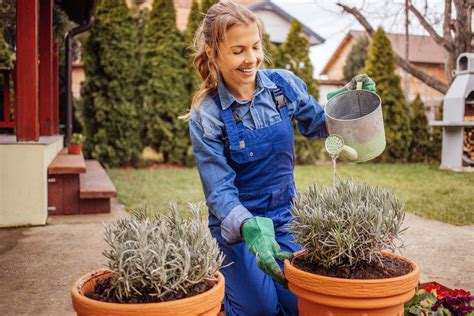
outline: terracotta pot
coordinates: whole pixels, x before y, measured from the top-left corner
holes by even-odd
[[[82,145],[75,144],[71,144],[69,145],[68,146],[68,153],[72,155],[81,155]]]
[[[184,316],[199,315],[218,315],[224,296],[224,276],[219,272],[217,272],[217,283],[208,291],[192,297],[172,301],[156,303],[130,304],[123,304],[103,302],[91,299],[84,296],[85,292],[93,291],[96,282],[109,276],[111,272],[107,270],[100,270],[95,272],[87,274],[78,279],[71,289],[71,293],[74,310],[80,315],[157,315],[171,315],[176,316],[180,315]]]
[[[290,261],[284,260],[285,274],[289,284],[289,288],[298,298],[299,316],[306,316],[312,315],[349,316],[361,315],[368,316],[404,316],[404,303],[408,301],[414,296],[419,277],[419,268],[415,262],[407,258],[390,253],[383,253],[383,255],[394,257],[410,263],[414,269],[406,275],[394,278],[370,280],[346,279],[323,276],[303,271],[293,266]]]

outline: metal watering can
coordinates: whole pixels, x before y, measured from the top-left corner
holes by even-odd
[[[366,90],[362,90],[362,83],[358,81],[356,90],[350,90],[340,94],[330,99],[325,107],[325,110],[329,135],[325,142],[325,147],[330,155],[344,159],[357,162],[361,162],[370,160],[378,156],[384,151],[386,144],[381,104],[381,99],[377,94]]]

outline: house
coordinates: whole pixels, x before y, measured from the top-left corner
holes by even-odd
[[[10,131],[6,134],[0,134],[0,227],[35,225],[44,225],[49,215],[106,212],[110,211],[110,198],[116,195],[115,188],[103,169],[97,161],[86,161],[82,155],[71,155],[64,148],[64,137],[59,132],[59,107],[65,104],[59,104],[59,53],[59,46],[53,35],[53,11],[54,5],[60,5],[71,20],[83,27],[90,24],[96,1],[92,0],[62,2],[57,4],[52,0],[16,0],[16,60],[14,68],[0,68],[1,72],[7,80],[0,94],[5,98],[0,121],[0,129]]]
[[[290,30],[291,21],[295,18],[275,3],[270,1],[263,1],[251,6],[250,9],[260,18],[264,25],[266,33],[268,33],[271,42],[277,45],[283,44]],[[302,24],[304,33],[308,40],[310,46],[312,46],[324,43],[324,39],[307,26]]]
[[[444,64],[446,59],[444,55],[444,49],[437,44],[430,36],[409,35],[409,61],[414,67],[427,73],[435,77],[443,82],[447,83]],[[319,81],[320,85],[320,94],[325,96],[327,92],[331,91],[344,85],[343,74],[344,65],[352,47],[358,39],[364,36],[368,36],[366,32],[360,31],[349,31],[343,39],[321,72],[321,76],[325,76],[327,79]],[[411,102],[419,93],[425,105],[427,113],[429,119],[433,119],[438,107],[442,101],[444,96],[443,94],[428,86],[415,77],[409,75],[409,93],[408,98]],[[388,33],[387,35],[395,52],[401,56],[405,56],[405,35]],[[404,92],[405,90],[405,80],[404,82],[405,71],[396,65],[396,71],[401,78],[401,85]]]

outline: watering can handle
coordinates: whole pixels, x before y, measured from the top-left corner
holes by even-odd
[[[363,86],[363,82],[359,81],[356,83],[356,90],[362,90]]]

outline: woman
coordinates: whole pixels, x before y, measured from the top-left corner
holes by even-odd
[[[283,259],[292,257],[292,253],[302,248],[293,241],[285,226],[291,219],[290,204],[296,191],[293,174],[294,166],[294,140],[292,118],[296,119],[299,131],[305,136],[316,139],[328,136],[323,108],[306,92],[306,84],[291,72],[284,70],[260,70],[264,57],[262,45],[262,28],[254,14],[246,8],[229,1],[222,1],[209,9],[196,35],[194,64],[203,82],[194,96],[192,109],[189,115],[190,136],[209,211],[209,227],[230,265],[222,269],[226,282],[225,307],[226,315],[297,315],[297,298],[286,288],[286,281],[281,269]]]

